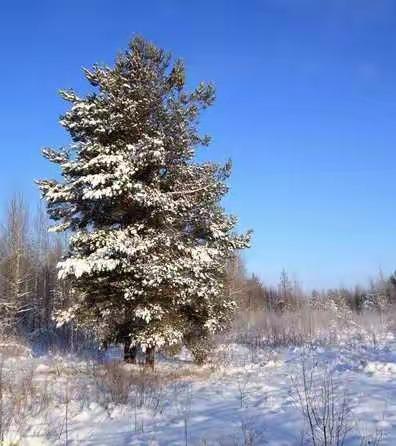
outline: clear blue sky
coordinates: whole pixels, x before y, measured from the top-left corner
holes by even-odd
[[[217,103],[204,115],[203,127],[214,136],[209,156],[219,161],[232,157],[234,165],[230,194],[225,206],[240,216],[241,228],[254,228],[253,246],[245,256],[249,270],[256,272],[267,282],[276,282],[283,266],[308,288],[364,282],[381,268],[387,273],[396,268],[396,183],[396,2],[392,0],[245,0],[203,0],[197,1],[175,0],[140,1],[126,0],[43,0],[37,1],[3,0],[0,7],[1,68],[0,73],[0,132],[1,136],[0,199],[5,203],[15,189],[23,192],[34,206],[38,198],[32,179],[55,175],[55,170],[38,154],[42,146],[61,146],[68,138],[56,121],[65,107],[57,95],[58,88],[70,88],[86,91],[80,68],[98,62],[111,63],[116,52],[124,48],[131,37],[141,34],[186,60],[191,85],[201,80],[211,80],[217,85]]]

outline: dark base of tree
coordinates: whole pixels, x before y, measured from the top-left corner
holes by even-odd
[[[125,343],[124,346],[124,360],[126,363],[135,364],[136,364],[137,350],[137,348],[136,347],[132,347],[128,344],[130,343]]]
[[[146,349],[145,356],[145,363],[146,367],[151,367],[149,368],[154,369],[155,359],[155,348],[153,347],[149,347]]]

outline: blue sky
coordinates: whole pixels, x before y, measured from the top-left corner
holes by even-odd
[[[57,95],[57,89],[72,87],[81,92],[87,91],[80,68],[98,62],[111,63],[117,51],[124,48],[131,37],[139,33],[185,60],[191,86],[201,80],[213,81],[217,88],[217,102],[202,118],[202,128],[213,135],[213,143],[206,156],[220,161],[232,157],[234,167],[230,194],[225,203],[229,210],[239,215],[241,228],[254,228],[253,246],[245,255],[248,269],[259,274],[265,282],[276,283],[283,267],[308,288],[364,283],[381,268],[387,274],[396,268],[396,209],[395,205],[396,133],[396,3],[392,0],[249,0],[243,1],[215,0],[186,1],[80,0],[38,1],[4,0],[0,7],[1,68],[0,73],[0,130],[1,134],[0,199],[4,204],[15,190],[23,192],[34,207],[39,197],[32,180],[55,175],[54,168],[39,156],[42,146],[58,147],[67,142],[67,136],[56,121],[66,106]]]

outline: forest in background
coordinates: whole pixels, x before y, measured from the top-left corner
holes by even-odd
[[[67,250],[67,235],[52,234],[48,230],[51,225],[44,207],[39,204],[32,210],[22,195],[17,194],[6,205],[0,233],[0,327],[2,336],[17,336],[44,350],[59,349],[73,352],[94,345],[95,341],[90,334],[79,330],[70,323],[57,328],[55,317],[58,311],[69,307],[72,297],[67,281],[59,280],[57,276],[57,264]],[[312,333],[312,325],[326,327],[329,318],[319,316],[331,311],[348,323],[351,315],[373,314],[377,316],[386,316],[390,323],[396,301],[396,280],[394,276],[385,277],[380,273],[365,287],[357,286],[352,289],[338,288],[305,292],[301,284],[290,279],[286,270],[281,271],[279,283],[275,285],[266,285],[258,276],[247,271],[242,256],[236,255],[234,260],[229,264],[227,285],[230,293],[238,303],[237,319],[236,325],[245,332],[247,328],[260,326],[260,332],[278,343],[306,342],[308,333]]]

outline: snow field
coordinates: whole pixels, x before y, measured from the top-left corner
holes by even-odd
[[[270,445],[275,446],[309,444],[309,430],[296,397],[296,387],[302,383],[302,366],[315,375],[313,393],[317,402],[323,376],[330,376],[335,388],[337,406],[344,396],[348,406],[348,432],[345,443],[349,446],[368,444],[370,439],[381,438],[381,445],[396,445],[396,343],[389,335],[383,345],[375,347],[366,343],[328,346],[315,345],[272,349],[259,348],[254,351],[249,346],[233,343],[219,345],[213,356],[211,365],[199,367],[191,363],[188,353],[184,350],[177,359],[160,359],[156,372],[152,373],[139,366],[125,365],[114,360],[114,352],[107,363],[101,364],[76,358],[51,356],[35,358],[23,353],[16,357],[8,357],[4,360],[3,375],[22,400],[13,409],[16,415],[4,438],[19,445],[109,445],[113,446],[152,445]]]

